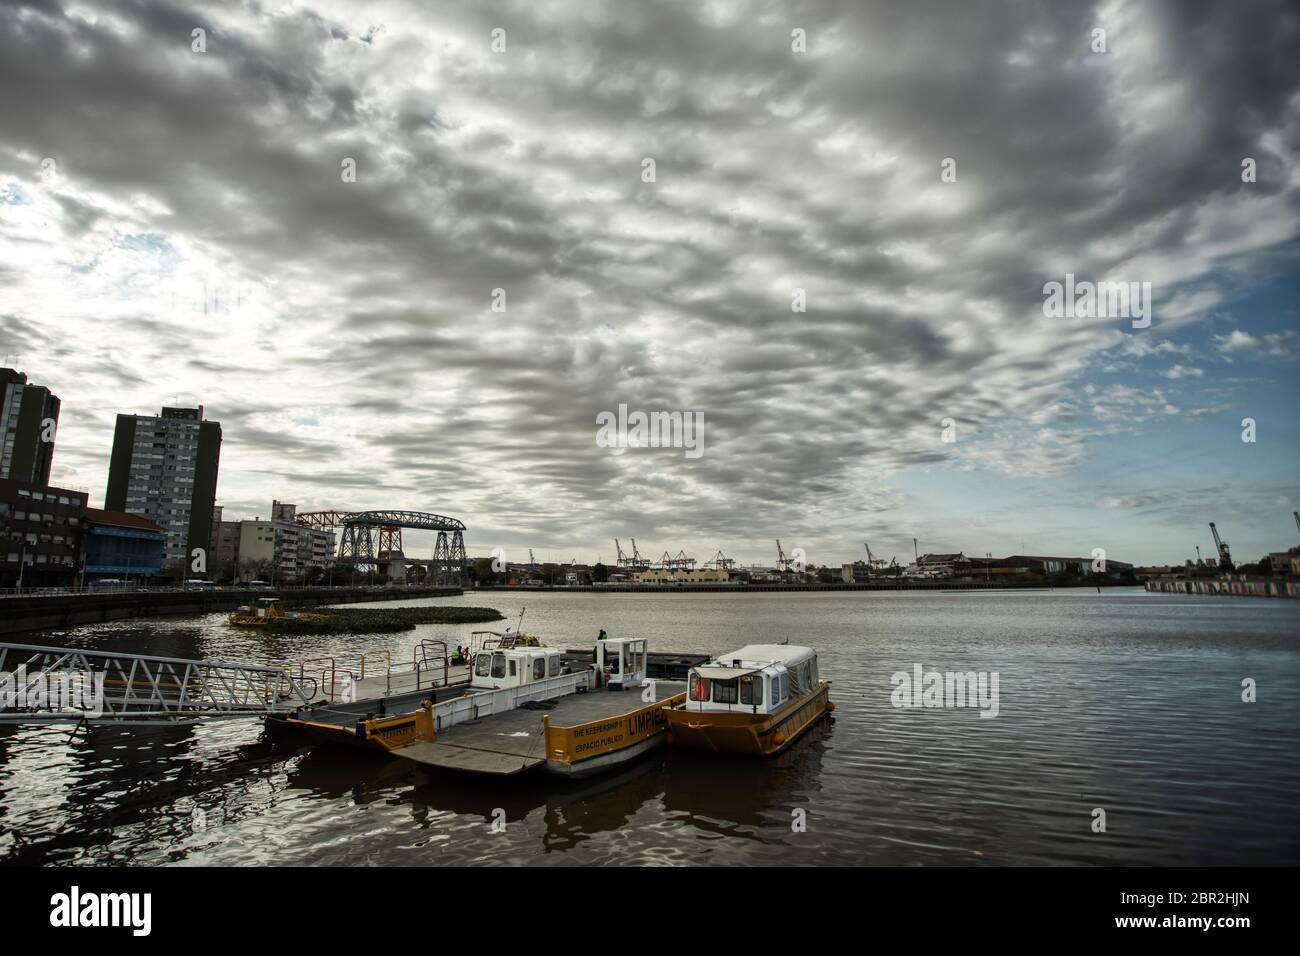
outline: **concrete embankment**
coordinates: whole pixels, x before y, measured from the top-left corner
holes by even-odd
[[[687,592],[746,593],[780,591],[927,591],[979,590],[1001,591],[1038,590],[1072,587],[1094,588],[1099,586],[1092,582],[1080,582],[1075,584],[1023,581],[1002,584],[977,581],[936,580],[899,583],[824,584],[754,583],[743,585],[707,584],[640,585],[635,584],[478,586],[475,590],[509,593],[551,591],[566,593],[579,592],[619,592],[657,594]],[[1135,587],[1134,583],[1100,582],[1101,587]]]
[[[0,599],[0,635],[47,629],[58,629],[90,623],[168,615],[191,615],[231,610],[264,594],[247,590],[204,592],[171,591],[28,595]],[[453,587],[403,587],[399,588],[331,588],[279,589],[274,592],[292,609],[324,605],[461,595],[463,590]]]
[[[1193,579],[1151,580],[1146,583],[1146,590],[1150,592],[1171,593],[1180,593],[1192,595],[1214,595],[1295,598],[1300,597],[1300,583],[1294,580],[1264,579],[1225,579],[1197,580]]]

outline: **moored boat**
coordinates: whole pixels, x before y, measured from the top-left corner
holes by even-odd
[[[285,611],[281,601],[277,596],[257,598],[251,605],[241,605],[229,616],[228,623],[235,626],[252,627],[266,626],[271,620],[291,620],[295,619],[314,620],[321,618],[321,615],[299,612]]]
[[[784,645],[748,645],[705,664],[689,669],[686,699],[665,710],[671,744],[715,751],[767,755],[779,753],[835,708],[829,697],[830,682],[820,679],[816,652],[808,647]]]

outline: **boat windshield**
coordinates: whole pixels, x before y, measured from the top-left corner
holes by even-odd
[[[488,654],[480,654],[477,658],[475,664],[475,672],[476,676],[488,676],[491,669],[492,655]]]

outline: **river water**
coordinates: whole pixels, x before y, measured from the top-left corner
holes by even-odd
[[[647,636],[653,650],[723,652],[747,643],[791,641],[818,648],[822,676],[831,680],[835,714],[778,759],[721,757],[667,749],[610,777],[575,783],[540,774],[496,782],[437,773],[383,756],[269,740],[255,721],[138,729],[97,728],[69,739],[69,728],[0,728],[0,862],[31,864],[811,864],[977,865],[1042,864],[1300,864],[1300,602],[1080,590],[1046,592],[885,592],[718,594],[479,593],[440,602],[497,607],[513,622],[526,604],[524,628],[554,645],[588,647],[601,627],[614,636]],[[280,665],[322,655],[348,661],[383,650],[406,661],[422,636],[465,642],[473,626],[426,626],[401,635],[278,640],[231,628],[218,613],[24,635],[21,641]],[[997,716],[983,718],[978,707],[898,707],[893,675],[924,669],[998,674]],[[1246,679],[1254,680],[1256,702],[1242,701]]]

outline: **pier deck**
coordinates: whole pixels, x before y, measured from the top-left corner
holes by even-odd
[[[468,683],[471,678],[470,667],[461,665],[449,667],[446,675],[448,683],[443,685],[444,674],[441,668],[434,671],[424,671],[421,675],[418,689],[415,672],[395,672],[390,675],[382,673],[377,676],[369,677],[354,682],[355,698],[358,702],[403,696],[421,690],[427,693],[432,684],[442,700],[444,691]]]
[[[435,742],[421,742],[393,751],[394,755],[436,768],[509,776],[538,766],[546,761],[544,718],[548,716],[552,725],[571,726],[605,718],[614,718],[647,705],[642,699],[640,690],[611,691],[601,690],[565,696],[555,701],[553,707],[537,708],[524,707],[452,727],[440,733]],[[656,700],[661,701],[682,692],[685,685],[670,681],[656,681]]]

